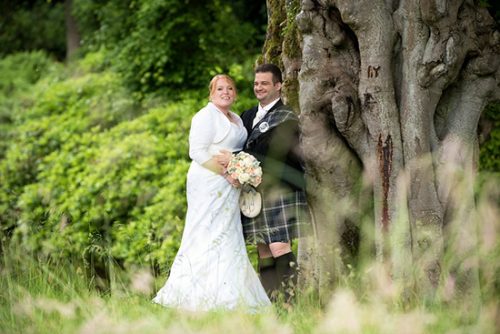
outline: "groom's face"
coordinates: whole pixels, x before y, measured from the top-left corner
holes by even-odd
[[[254,87],[254,92],[256,97],[260,103],[263,107],[280,97],[281,83],[277,82],[278,83],[273,83],[273,76],[271,72],[260,72],[255,74]]]

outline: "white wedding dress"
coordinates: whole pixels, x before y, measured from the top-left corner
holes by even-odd
[[[249,260],[245,246],[238,203],[240,190],[230,185],[224,178],[201,166],[196,160],[203,160],[224,148],[230,151],[241,150],[246,137],[246,131],[238,116],[233,114],[239,121],[238,125],[231,122],[210,103],[193,117],[190,134],[190,155],[193,159],[187,175],[187,193],[188,209],[180,247],[170,271],[169,278],[153,300],[153,302],[169,307],[192,311],[205,311],[210,310],[243,308],[251,312],[255,312],[271,304]]]

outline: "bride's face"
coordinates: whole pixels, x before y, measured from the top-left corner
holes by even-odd
[[[231,106],[235,99],[236,93],[235,88],[232,83],[225,79],[221,78],[216,82],[215,87],[211,95],[211,100],[218,108],[227,110]]]

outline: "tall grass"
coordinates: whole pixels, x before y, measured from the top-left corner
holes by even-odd
[[[253,315],[246,313],[242,310],[229,312],[217,311],[200,314],[179,312],[151,303],[152,294],[165,281],[164,277],[154,280],[147,270],[123,270],[115,266],[111,291],[101,293],[92,288],[93,282],[87,278],[84,271],[80,265],[67,261],[55,263],[48,260],[38,261],[33,254],[24,254],[17,249],[4,249],[0,279],[0,333],[182,333],[194,333],[198,332],[211,333],[251,333],[270,330],[274,333],[292,333],[291,327],[279,319],[277,312]],[[310,332],[308,328],[303,332]]]
[[[242,310],[232,311],[217,311],[206,313],[186,313],[161,307],[150,302],[155,291],[164,283],[165,277],[154,278],[145,270],[131,268],[127,270],[114,265],[110,291],[100,292],[94,288],[95,282],[87,277],[82,264],[68,260],[37,259],[36,254],[25,254],[19,249],[11,246],[3,249],[2,265],[0,275],[0,333],[142,333],[277,333],[416,333],[496,333],[495,320],[498,315],[498,301],[493,298],[485,298],[480,317],[473,323],[464,324],[461,313],[445,305],[423,306],[405,310],[393,301],[394,290],[381,268],[375,263],[352,275],[336,291],[327,305],[321,306],[318,296],[309,291],[298,291],[296,302],[292,305],[278,303],[263,314],[251,315]]]
[[[472,309],[467,311],[467,302],[460,308],[444,299],[433,304],[407,306],[400,303],[398,288],[382,264],[363,258],[358,266],[349,266],[349,273],[342,278],[328,302],[323,304],[315,291],[298,289],[294,304],[277,303],[261,314],[251,315],[242,310],[201,313],[188,313],[170,309],[151,303],[151,298],[164,283],[166,276],[153,277],[148,269],[135,267],[123,268],[109,259],[109,284],[102,285],[97,274],[88,270],[88,265],[80,259],[65,259],[59,256],[53,258],[38,254],[31,254],[13,243],[1,245],[0,274],[0,333],[93,333],[235,333],[239,334],[254,333],[317,333],[321,334],[336,333],[384,334],[389,333],[419,334],[430,333],[475,333],[488,334],[498,333],[500,322],[499,296],[500,288],[500,245],[498,238],[500,227],[498,200],[500,193],[496,177],[485,181],[477,196],[476,210],[479,244],[477,249],[481,287],[481,304],[477,313]],[[249,252],[250,257],[254,260],[255,252]],[[453,289],[444,283],[444,289]]]

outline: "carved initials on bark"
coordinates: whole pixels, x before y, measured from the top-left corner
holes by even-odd
[[[369,65],[368,68],[368,78],[374,78],[378,77],[378,72],[380,68],[380,66],[373,66]]]

